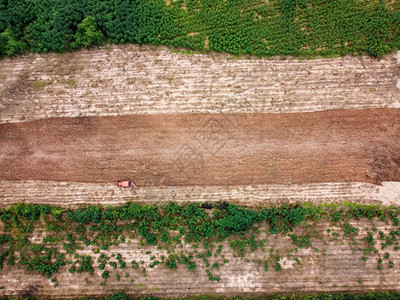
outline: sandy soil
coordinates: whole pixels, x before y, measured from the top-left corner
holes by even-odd
[[[360,181],[374,183],[385,181],[400,181],[400,110],[395,109],[357,110],[286,114],[237,114],[229,115],[213,114],[177,115],[142,115],[117,117],[63,118],[0,125],[0,180],[41,180],[87,182],[113,182],[118,179],[133,178],[139,186],[236,185],[277,184]]]
[[[208,55],[176,53],[167,48],[146,46],[126,45],[124,46],[109,46],[98,49],[84,50],[67,54],[57,54],[35,55],[0,61],[0,123],[55,117],[146,114],[226,112],[259,113],[305,112],[333,109],[358,109],[392,107],[400,107],[400,65],[399,54],[387,56],[379,60],[368,57],[348,57],[329,59],[300,60],[291,58],[251,59],[238,59],[225,54],[212,53]]]

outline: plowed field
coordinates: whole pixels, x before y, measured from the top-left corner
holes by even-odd
[[[139,186],[167,185],[232,185],[361,181],[375,183],[400,180],[400,110],[333,111],[277,115],[259,114],[207,115],[203,114],[189,115],[150,115],[115,117],[64,118],[0,125],[1,152],[0,179],[47,180],[86,182],[112,182],[117,178],[135,178]]]

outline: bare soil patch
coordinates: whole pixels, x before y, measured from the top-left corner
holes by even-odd
[[[143,115],[116,117],[61,118],[22,123],[0,125],[0,178],[6,180],[43,180],[85,182],[112,182],[118,179],[133,178],[139,186],[186,186],[195,185],[206,186],[307,183],[360,181],[374,183],[400,180],[400,109],[380,109],[357,111],[351,110],[288,114],[204,114],[182,115]]]
[[[139,114],[204,113],[210,112],[243,113],[269,113],[321,111],[331,109],[360,109],[390,107],[400,107],[400,61],[396,55],[390,55],[378,60],[368,57],[348,57],[329,59],[302,60],[290,58],[274,58],[266,59],[244,58],[240,59],[224,54],[211,53],[210,55],[174,53],[169,48],[132,45],[112,46],[63,54],[35,55],[0,61],[0,123],[58,117],[97,116],[109,116]]]

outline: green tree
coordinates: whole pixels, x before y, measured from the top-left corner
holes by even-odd
[[[102,32],[98,29],[95,17],[91,16],[87,16],[79,25],[78,23],[77,31],[75,35],[75,41],[70,45],[74,48],[88,48],[93,45],[97,45],[101,44],[104,40],[104,36]]]
[[[24,53],[27,49],[26,44],[23,42],[16,40],[16,39],[13,32],[11,28],[7,28],[4,32],[0,33],[0,57],[7,56],[9,57],[14,55]]]

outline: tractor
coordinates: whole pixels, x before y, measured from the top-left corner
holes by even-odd
[[[133,181],[127,181],[129,180],[122,181],[118,180],[117,182],[117,186],[120,187],[126,187],[124,188],[130,187],[137,188],[137,187]]]

